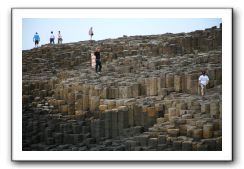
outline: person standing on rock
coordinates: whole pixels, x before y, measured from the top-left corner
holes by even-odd
[[[92,26],[89,30],[90,40],[92,40],[92,37],[94,34]]]
[[[58,44],[62,44],[63,39],[62,38],[61,32],[59,30],[58,33]]]
[[[96,66],[95,67],[96,73],[99,73],[100,74],[102,67],[101,62],[100,49],[101,48],[97,47],[95,53],[94,54],[96,57]],[[99,70],[98,68],[99,66]]]
[[[33,42],[35,43],[35,48],[38,47],[39,41],[40,41],[40,37],[37,32],[36,32],[33,38]]]
[[[202,75],[200,75],[199,80],[199,85],[201,88],[201,95],[204,96],[205,94],[206,89],[206,85],[207,85],[209,81],[209,77],[207,76],[205,71],[202,71]]]
[[[53,33],[53,31],[51,31],[50,40],[50,44],[54,44],[55,37]]]

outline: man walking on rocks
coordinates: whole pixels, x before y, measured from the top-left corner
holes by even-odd
[[[102,68],[101,62],[100,49],[101,48],[97,47],[95,53],[94,54],[96,57],[96,67],[95,65],[96,73],[100,72],[98,73],[100,73]],[[99,66],[99,70],[98,68]]]
[[[199,85],[201,88],[201,95],[204,96],[205,94],[206,89],[206,85],[207,85],[209,81],[209,77],[207,76],[205,71],[202,71],[202,75],[200,75],[199,80]]]
[[[33,38],[33,42],[35,43],[35,48],[38,47],[39,41],[40,41],[40,37],[37,32],[36,33]]]

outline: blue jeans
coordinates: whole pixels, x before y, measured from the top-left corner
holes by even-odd
[[[54,44],[54,38],[50,38],[50,44]]]

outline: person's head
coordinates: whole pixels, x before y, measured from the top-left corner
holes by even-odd
[[[60,34],[60,31],[57,32]]]
[[[36,34],[38,34],[37,31]]]
[[[204,69],[202,72],[202,76],[203,74],[205,77],[206,73]]]
[[[53,31],[51,31],[51,34],[53,34]]]
[[[100,47],[96,47],[96,51],[99,52],[100,52]]]

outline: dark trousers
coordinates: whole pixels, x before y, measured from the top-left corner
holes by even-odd
[[[58,38],[58,44],[62,44],[62,40],[64,40],[62,38]]]
[[[54,44],[54,38],[50,38],[50,44]]]
[[[96,61],[96,72],[99,72],[97,71],[101,72],[102,67],[101,62],[98,58]],[[98,69],[99,66],[99,71]]]

